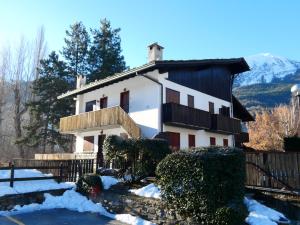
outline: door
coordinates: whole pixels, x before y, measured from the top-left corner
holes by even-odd
[[[105,166],[102,164],[104,163],[103,150],[103,143],[106,136],[107,135],[99,135],[98,138],[98,145],[97,160],[97,168]]]
[[[120,106],[127,114],[129,111],[129,91],[124,91],[126,92],[122,92],[120,95]]]

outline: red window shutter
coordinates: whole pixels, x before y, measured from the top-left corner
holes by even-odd
[[[100,99],[100,109],[107,108],[107,102],[108,98],[106,97],[104,97]]]
[[[172,103],[170,102],[180,104],[180,92],[167,88],[166,89],[166,103]]]
[[[228,147],[228,139],[223,139],[223,145],[224,147]]]
[[[180,148],[180,133],[172,132],[168,132],[168,141],[170,146],[173,151],[179,150]]]
[[[211,146],[215,146],[216,144],[216,138],[214,137],[210,137],[210,144]]]
[[[129,91],[124,91],[126,92],[122,92],[120,95],[120,105],[123,110],[128,113],[129,111]]]
[[[191,148],[195,147],[195,135],[191,135],[189,134],[188,136],[188,140],[189,148]]]

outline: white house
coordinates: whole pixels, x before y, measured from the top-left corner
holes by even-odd
[[[122,136],[126,138],[153,138],[157,137],[167,139],[173,148],[184,148],[213,145],[232,146],[246,142],[248,137],[241,129],[241,122],[253,120],[252,116],[247,111],[232,94],[232,82],[239,73],[250,70],[244,58],[224,59],[184,60],[163,60],[163,48],[156,43],[148,46],[148,63],[139,67],[87,84],[84,77],[78,75],[77,88],[58,97],[63,98],[73,96],[76,103],[76,115],[61,118],[59,130],[63,133],[74,134],[76,138],[76,152],[102,152],[102,143],[105,136],[113,134]]]

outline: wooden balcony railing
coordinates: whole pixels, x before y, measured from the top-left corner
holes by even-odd
[[[194,129],[209,129],[211,126],[211,121],[209,112],[194,108],[174,103],[164,103],[163,106],[162,115],[162,119],[163,123],[181,127],[184,127]]]
[[[142,135],[140,129],[130,116],[119,106],[114,106],[116,107],[107,108],[95,111],[88,112],[77,115],[70,116],[61,118],[60,121],[60,133],[67,133],[72,134],[81,131],[88,131],[93,130],[110,128],[119,127],[123,127],[128,133],[132,138],[138,138]]]
[[[211,130],[216,131],[223,133],[237,134],[241,132],[241,121],[237,119],[228,117],[218,114],[211,114],[212,122]]]

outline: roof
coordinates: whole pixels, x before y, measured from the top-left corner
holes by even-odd
[[[69,91],[59,96],[58,95],[58,99],[64,98],[70,96],[81,94],[115,83],[132,77],[137,76],[141,73],[154,70],[155,69],[166,71],[174,69],[186,69],[184,68],[201,69],[206,68],[212,66],[224,66],[228,68],[232,74],[241,73],[250,70],[248,65],[244,58],[233,58],[231,59],[215,59],[193,60],[169,60],[153,61],[147,64],[113,75],[104,79],[98,80],[90,83],[80,88],[70,91]]]
[[[233,113],[234,117],[239,119],[243,121],[244,122],[254,121],[255,120],[254,118],[249,112],[239,101],[236,97],[232,95],[233,111]]]

